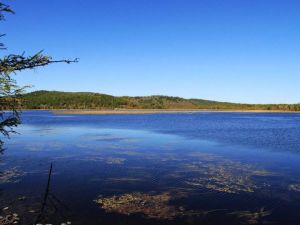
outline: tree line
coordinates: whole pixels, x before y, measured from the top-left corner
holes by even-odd
[[[102,109],[196,109],[219,110],[258,110],[281,111],[300,111],[300,104],[239,104],[235,103],[221,102],[198,99],[186,99],[177,97],[163,96],[155,95],[157,96],[133,97],[124,96],[122,97],[117,97],[110,95],[87,92],[69,92],[47,91],[36,91],[22,95],[22,108],[27,109]]]

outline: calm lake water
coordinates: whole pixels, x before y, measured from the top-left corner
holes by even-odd
[[[0,158],[0,216],[4,217],[17,212],[20,224],[58,224],[70,222],[78,225],[115,224],[211,224],[215,225],[256,224],[296,225],[300,223],[300,114],[270,113],[203,113],[135,115],[58,115],[45,111],[25,111],[22,116],[23,124],[17,128],[18,133],[5,142],[6,150]],[[0,217],[0,224],[5,219]],[[53,167],[49,174],[51,162]]]

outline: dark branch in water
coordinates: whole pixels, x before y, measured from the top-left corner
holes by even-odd
[[[35,224],[39,223],[39,222],[43,216],[47,201],[49,195],[50,187],[51,178],[53,165],[51,164],[53,163],[51,163],[49,172],[48,177],[47,185],[46,188],[43,201],[42,206],[40,213],[37,218]]]
[[[69,210],[68,206],[67,206],[52,193],[51,192],[51,179],[53,168],[53,164],[51,163],[48,175],[48,177],[46,189],[44,194],[43,201],[41,206],[41,210],[40,210],[36,220],[35,223],[36,224],[45,222],[44,220],[48,219],[47,218],[47,211],[48,205],[52,206],[54,208],[54,212],[56,213],[58,212],[61,217],[65,219],[66,219],[64,213],[64,209]]]

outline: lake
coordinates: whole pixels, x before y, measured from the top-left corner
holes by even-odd
[[[210,225],[263,224],[290,225],[300,224],[300,113],[217,113],[211,112],[129,115],[57,115],[47,111],[25,111],[22,115],[22,124],[16,129],[18,133],[5,140],[5,151],[0,157],[0,224],[8,224],[3,220],[19,221],[19,224],[77,224],[81,225],[112,224],[206,224]]]

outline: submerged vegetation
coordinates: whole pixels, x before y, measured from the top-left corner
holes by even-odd
[[[23,176],[27,175],[26,174],[25,172],[17,170],[16,168],[13,168],[8,170],[2,171],[0,171],[0,184],[9,183],[18,183],[20,178]]]
[[[141,213],[148,218],[165,219],[172,219],[182,213],[173,206],[169,205],[169,201],[172,199],[170,193],[154,194],[130,193],[132,194],[126,194],[118,196],[114,196],[105,198],[99,197],[95,202],[99,204],[107,212],[115,212],[127,215]]]
[[[200,162],[195,164],[187,165],[185,169],[188,171],[192,171],[198,175],[199,177],[193,178],[186,182],[189,185],[195,187],[199,187],[208,189],[220,192],[232,193],[249,192],[253,192],[258,189],[268,186],[265,183],[261,184],[255,182],[255,177],[265,177],[273,175],[269,172],[264,170],[260,170],[254,166],[243,164],[229,160],[221,160],[214,162]]]
[[[174,201],[182,198],[187,197],[187,194],[177,192],[173,193],[169,192],[157,193],[154,192],[148,193],[133,192],[135,193],[128,193],[116,196],[108,197],[104,197],[100,196],[94,201],[100,205],[102,209],[109,213],[117,213],[125,215],[142,214],[145,218],[152,219],[168,220],[172,220],[179,217],[196,216],[206,216],[211,213],[219,211],[223,211],[223,209],[209,210],[189,210],[184,207],[171,204],[173,200]]]
[[[200,210],[188,210],[181,206],[176,206],[171,204],[172,200],[178,199],[186,196],[175,193],[166,192],[158,194],[152,193],[141,193],[138,192],[134,193],[128,193],[121,195],[109,197],[104,197],[100,196],[94,201],[100,205],[102,209],[109,213],[117,213],[127,215],[141,214],[145,217],[149,219],[157,219],[172,220],[179,217],[184,217],[197,216],[198,219],[207,217],[210,214],[221,213],[225,216],[224,218],[234,217],[235,220],[239,221],[239,224],[260,224],[265,221],[265,217],[270,216],[273,212],[270,210],[266,210],[265,208],[261,208],[255,211],[232,211],[228,209]],[[223,213],[227,211],[227,213]]]
[[[290,184],[288,188],[289,188],[289,190],[297,192],[300,192],[300,184]]]
[[[247,211],[238,211],[230,213],[227,215],[232,215],[237,217],[242,223],[243,224],[262,224],[262,222],[263,218],[268,216],[272,214],[273,213],[269,210],[265,210],[264,208],[262,208],[255,212]]]
[[[12,214],[8,214],[4,216],[0,216],[0,225],[7,225],[14,224],[18,224],[20,219],[18,216],[18,214],[14,213]]]
[[[125,96],[121,97],[117,97],[109,95],[89,92],[69,92],[47,91],[37,91],[29,93],[23,95],[23,108],[28,109],[103,109],[196,109],[219,110],[265,110],[296,111],[300,111],[300,104],[268,104],[264,105],[258,104],[240,104],[223,102],[211,101],[199,99],[186,99],[178,97],[160,96],[132,97]]]

